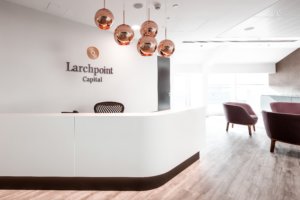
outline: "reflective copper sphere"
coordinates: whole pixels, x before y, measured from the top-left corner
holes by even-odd
[[[156,36],[158,32],[158,26],[154,21],[148,20],[149,21],[145,21],[141,26],[140,32],[142,36],[145,36],[156,37]]]
[[[166,40],[164,40],[159,43],[158,50],[159,54],[164,57],[169,57],[174,53],[175,49],[175,44],[170,40],[164,39]]]
[[[114,36],[116,42],[120,45],[129,45],[132,40],[134,37],[134,32],[130,26],[126,24],[121,24],[115,29]]]
[[[139,39],[137,46],[137,49],[139,53],[143,56],[152,56],[152,54],[156,51],[157,47],[157,42],[155,38],[153,37],[147,36],[143,36],[143,37]]]
[[[87,50],[87,54],[89,58],[94,60],[98,58],[99,56],[99,50],[95,47],[91,46],[93,47],[89,47]]]
[[[98,10],[95,15],[95,22],[97,26],[98,27],[103,30],[107,30],[110,29],[111,26],[114,20],[114,17],[111,11],[105,8],[101,8],[103,9]]]

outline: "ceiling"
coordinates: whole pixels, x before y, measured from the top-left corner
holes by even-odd
[[[192,0],[125,0],[126,22],[131,25],[140,24],[147,19],[146,10],[148,3],[151,9],[151,18],[159,24],[161,30],[157,40],[163,40],[163,27],[168,26],[168,37],[175,41],[177,49],[174,59],[178,64],[193,63],[201,63],[208,59],[212,59],[211,52],[217,49],[224,49],[222,56],[216,56],[217,62],[277,62],[300,46],[300,1],[298,0]],[[47,13],[68,19],[95,27],[94,20],[94,14],[98,9],[103,7],[103,0],[97,0],[5,0],[7,1],[35,9]],[[112,11],[115,17],[114,28],[122,22],[122,17],[123,1],[117,0],[106,0],[106,7]],[[227,41],[234,41],[239,40],[240,42],[207,43],[182,43],[182,41],[212,41],[210,40]],[[275,40],[275,42],[268,41],[262,42],[242,42],[245,40]],[[141,3],[145,6],[140,9],[134,9],[133,3]],[[153,3],[161,3],[161,7],[158,11],[154,8]],[[276,42],[276,40],[290,40],[291,38],[297,42]],[[180,6],[173,6],[176,4]]]

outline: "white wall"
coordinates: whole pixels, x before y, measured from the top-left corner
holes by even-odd
[[[80,112],[93,112],[94,104],[101,101],[119,101],[125,105],[125,112],[142,112],[155,111],[157,107],[157,57],[141,57],[136,50],[136,42],[128,47],[120,47],[115,43],[112,32],[101,31],[96,28],[73,22],[5,2],[0,0],[0,113],[23,112],[27,113],[36,112],[58,112],[76,109]],[[95,83],[91,84],[82,82],[83,73],[76,73],[66,72],[66,61],[79,65],[90,65],[101,67],[105,66],[114,68],[114,75],[103,75],[103,83]],[[96,46],[100,51],[100,59],[93,61],[87,58],[86,49],[90,46]]]

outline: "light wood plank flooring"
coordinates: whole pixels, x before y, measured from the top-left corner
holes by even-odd
[[[202,151],[200,160],[191,166],[169,182],[160,188],[148,191],[137,192],[133,191],[128,192],[110,191],[42,191],[0,190],[0,199],[3,200],[107,200],[159,200],[163,199],[174,200],[244,200],[253,200],[257,199],[264,200],[300,200],[300,146],[296,146],[280,143],[276,144],[275,154],[271,154],[269,151],[270,142],[266,135],[263,127],[261,123],[257,125],[257,132],[253,134],[252,138],[249,137],[247,127],[235,125],[234,129],[230,129],[228,135],[225,131],[226,125],[224,117],[210,117],[207,121],[207,145],[205,151]]]

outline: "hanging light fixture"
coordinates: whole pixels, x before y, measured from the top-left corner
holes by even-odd
[[[134,37],[134,32],[130,26],[126,24],[125,23],[125,5],[124,0],[123,1],[123,24],[119,25],[115,30],[114,35],[115,41],[120,45],[129,45],[132,40]]]
[[[143,36],[143,37],[139,39],[137,46],[137,49],[139,53],[143,56],[152,56],[155,51],[156,51],[157,47],[157,42],[155,38],[153,37],[147,36]]]
[[[106,30],[110,29],[111,26],[114,20],[114,17],[111,11],[105,8],[106,4],[106,2],[107,1],[103,0],[104,2],[104,8],[98,10],[95,15],[95,22],[98,28],[100,28],[102,30]]]
[[[175,45],[172,40],[167,39],[167,19],[166,21],[167,13],[167,4],[166,0],[165,1],[165,25],[166,23],[165,32],[165,39],[160,42],[158,48],[158,53],[163,57],[169,57],[174,53],[175,49]]]
[[[158,50],[159,54],[164,57],[169,57],[174,53],[175,49],[175,45],[172,40],[166,39],[167,37],[167,28],[165,28],[165,40],[164,40],[159,43]]]
[[[137,45],[137,49],[139,53],[143,56],[152,56],[155,51],[156,51],[157,47],[157,42],[155,38],[155,35],[156,37],[158,31],[158,27],[156,23],[155,22],[150,20],[150,13],[149,0],[148,2],[148,20],[143,23],[141,27],[140,32],[142,36],[139,40]]]
[[[151,20],[148,20],[144,22],[141,26],[140,32],[142,36],[145,36],[156,37],[156,36],[158,32],[158,26],[155,22]]]
[[[156,37],[156,36],[158,32],[158,26],[155,21],[150,20],[150,6],[148,9],[148,20],[144,22],[141,26],[140,32],[142,36],[145,36]]]

